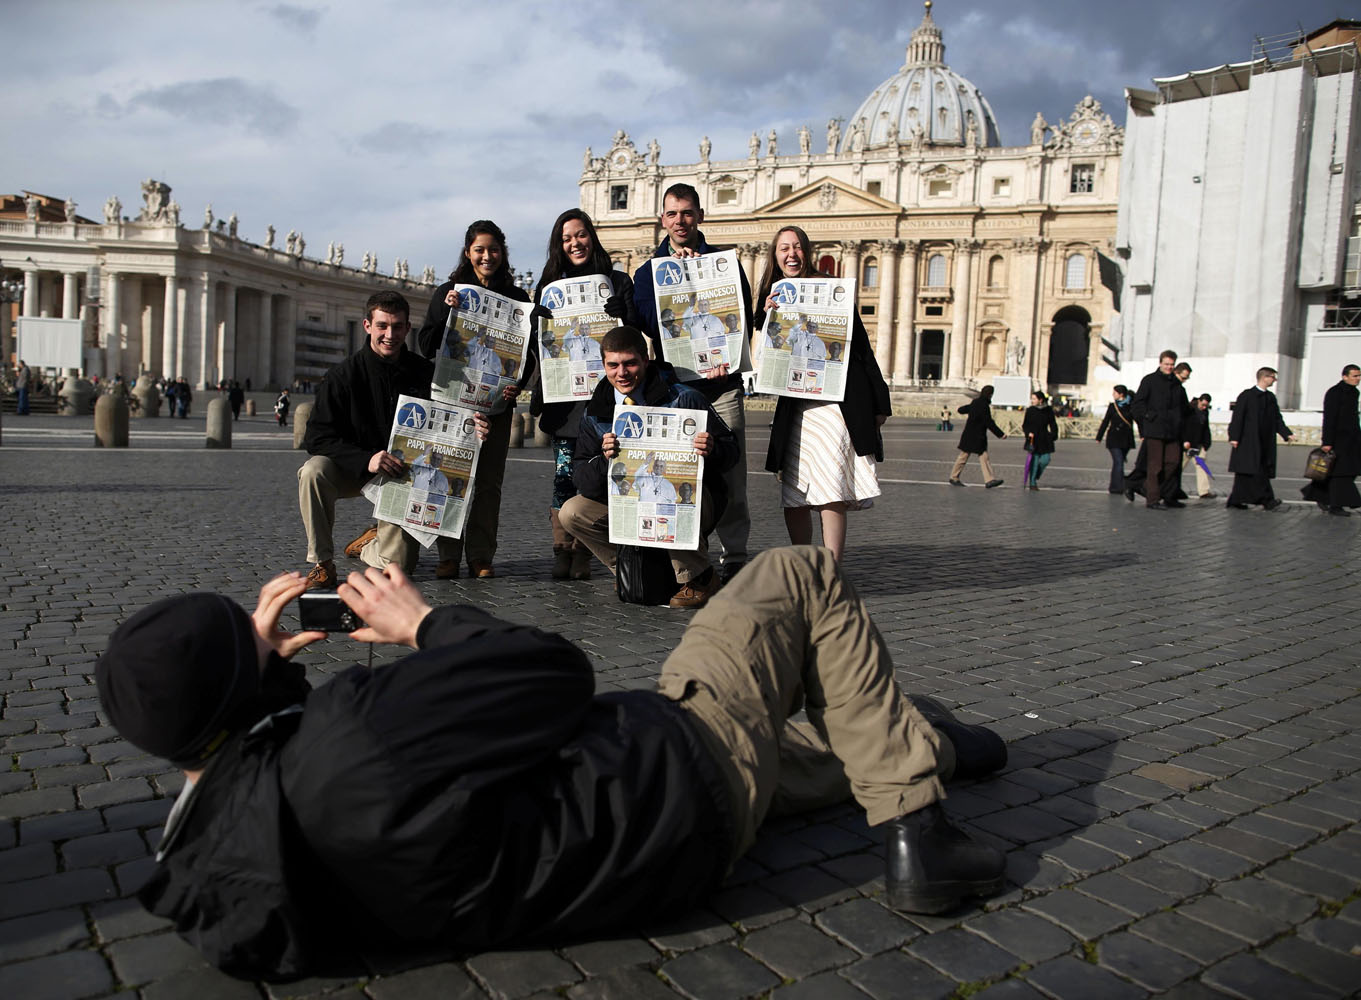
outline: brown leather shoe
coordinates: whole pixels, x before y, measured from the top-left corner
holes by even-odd
[[[458,560],[440,560],[437,565],[435,571],[436,578],[441,579],[457,579],[460,575],[460,569]]]
[[[681,587],[669,602],[669,608],[696,609],[703,607],[714,593],[719,589],[720,585],[717,575],[710,569],[707,574],[707,579],[702,582],[698,580],[692,580]]]
[[[555,580],[565,580],[570,579],[573,554],[572,550],[565,547],[558,546],[554,548],[551,576]]]
[[[495,577],[495,572],[493,566],[489,563],[473,562],[469,564],[470,576],[476,579],[489,579]]]
[[[377,537],[378,528],[376,524],[367,529],[359,536],[346,545],[343,550],[345,555],[350,558],[360,558],[363,548],[372,540]]]
[[[325,560],[314,565],[306,577],[306,589],[335,589],[338,585],[338,577],[333,560]]]
[[[592,574],[591,562],[592,553],[582,545],[572,552],[570,579],[581,581],[590,579]]]

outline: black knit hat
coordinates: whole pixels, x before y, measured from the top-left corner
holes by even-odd
[[[253,621],[239,605],[220,594],[198,593],[163,599],[142,609],[116,629],[95,668],[100,701],[112,724],[127,741],[180,767],[191,769],[201,767],[230,733],[237,709],[254,698],[261,684]]]

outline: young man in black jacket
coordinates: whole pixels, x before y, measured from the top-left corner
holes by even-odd
[[[1188,405],[1187,395],[1181,379],[1173,372],[1177,359],[1176,351],[1164,350],[1159,356],[1159,368],[1142,379],[1131,405],[1132,412],[1145,443],[1147,459],[1146,506],[1157,510],[1184,506],[1176,496],[1179,469],[1182,453],[1188,446],[1183,436],[1183,428]],[[1188,376],[1191,367],[1185,366]]]
[[[404,344],[410,329],[408,300],[395,291],[381,291],[369,297],[364,323],[367,340],[357,352],[332,368],[319,387],[303,444],[311,456],[298,471],[299,506],[307,539],[307,560],[313,564],[307,578],[310,587],[328,588],[337,586],[333,536],[335,500],[359,497],[366,482],[376,474],[401,475],[405,464],[386,450],[400,394],[429,399],[434,364],[411,351]],[[395,560],[409,572],[413,568],[419,551],[417,543],[398,525],[381,521],[345,547],[346,554],[379,568]]]
[[[128,741],[183,768],[187,781],[166,826],[142,900],[224,971],[266,980],[344,973],[363,961],[430,960],[515,944],[563,942],[673,918],[714,891],[769,813],[826,806],[852,795],[886,831],[888,901],[906,912],[938,913],[1002,887],[1004,856],[950,826],[941,809],[942,779],[983,775],[1005,763],[1005,746],[987,729],[962,724],[932,700],[909,701],[899,691],[886,645],[829,550],[808,546],[765,551],[697,616],[663,667],[658,690],[595,694],[588,656],[560,636],[501,621],[471,606],[432,609],[396,565],[351,574],[338,595],[368,623],[353,639],[407,644],[417,652],[375,671],[356,665],[313,691],[287,658],[324,634],[281,632],[279,614],[307,585],[297,573],[267,581],[253,616],[220,594],[191,594],[161,600],[137,613],[114,632],[95,670],[101,703],[111,722]],[[788,722],[802,706],[812,725]]]

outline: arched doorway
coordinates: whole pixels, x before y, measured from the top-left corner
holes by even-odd
[[[1054,314],[1049,347],[1048,366],[1046,380],[1051,385],[1059,384],[1084,385],[1088,382],[1088,370],[1090,327],[1090,316],[1086,310],[1078,306],[1066,306]]]

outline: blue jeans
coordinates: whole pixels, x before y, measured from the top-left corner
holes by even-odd
[[[25,415],[29,413],[29,391],[27,387],[16,389],[17,400],[16,401],[16,415]]]
[[[1124,475],[1124,465],[1127,455],[1127,449],[1110,447],[1108,450],[1111,456],[1112,466],[1110,477],[1109,492],[1114,493],[1123,493],[1125,488]]]

